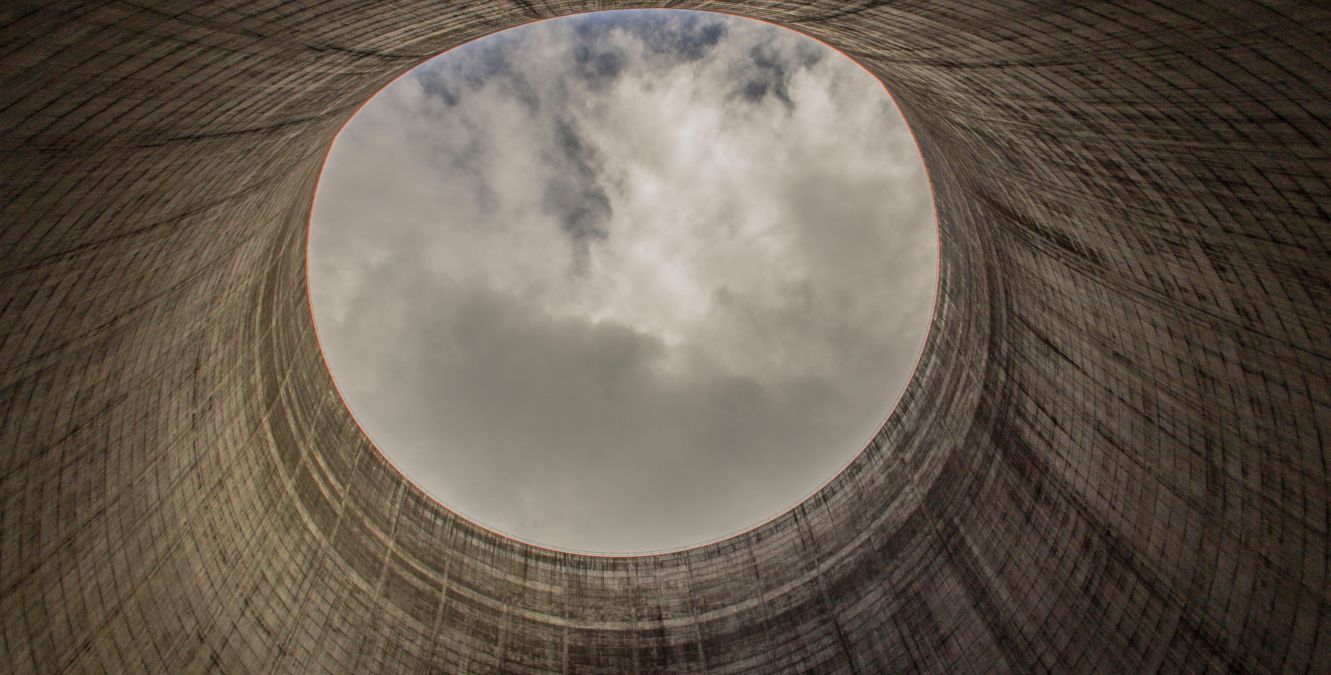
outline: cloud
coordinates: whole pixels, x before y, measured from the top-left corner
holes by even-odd
[[[311,291],[320,339],[344,395],[372,438],[413,480],[447,504],[498,529],[544,543],[589,550],[634,551],[686,545],[741,529],[787,508],[828,478],[866,443],[910,375],[924,337],[936,279],[936,231],[927,183],[913,142],[881,86],[853,63],[794,33],[721,15],[652,10],[595,14],[533,24],[464,47],[419,68],[374,99],[338,137],[321,181],[311,229]]]
[[[547,182],[544,189],[544,202],[548,211],[558,222],[561,229],[568,237],[573,248],[575,269],[580,271],[585,268],[591,245],[608,236],[608,224],[613,214],[610,202],[599,180],[601,171],[599,159],[594,151],[581,137],[575,125],[562,118],[555,121],[553,151],[547,156],[555,171],[554,177]]]

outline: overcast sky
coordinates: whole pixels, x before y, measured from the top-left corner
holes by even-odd
[[[794,505],[860,451],[896,400],[917,359],[929,319],[936,281],[936,230],[927,182],[912,138],[882,86],[853,62],[805,37],[760,23],[711,14],[647,11],[586,15],[528,25],[457,49],[414,70],[371,101],[337,138],[321,180],[313,213],[310,274],[317,329],[337,383],[357,418],[381,449],[417,484],[449,506],[491,527],[544,545],[605,552],[645,551],[693,544],[751,526]]]

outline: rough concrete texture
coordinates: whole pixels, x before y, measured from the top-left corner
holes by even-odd
[[[7,2],[0,10],[2,185],[0,204],[0,671],[548,671],[982,671],[1331,671],[1331,582],[1328,578],[1328,436],[1331,432],[1331,71],[1331,10],[1321,2],[798,2],[678,2],[778,22],[843,49],[890,85],[919,138],[934,184],[942,232],[940,298],[925,356],[901,404],[867,451],[824,489],[776,521],[721,542],[653,557],[595,557],[533,548],[462,521],[409,485],[362,436],[332,385],[312,330],[303,273],[307,216],[322,160],[341,123],[392,78],[446,48],[540,17],[612,6],[595,2],[393,2],[276,0],[96,2]]]

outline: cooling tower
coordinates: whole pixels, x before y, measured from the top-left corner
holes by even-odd
[[[7,3],[0,11],[0,190],[0,670],[15,672],[654,672],[1331,671],[1328,489],[1331,477],[1331,9],[1321,2],[922,2],[674,2],[779,23],[843,50],[889,86],[918,139],[933,185],[941,233],[939,298],[924,355],[898,407],[863,454],[820,491],[781,517],[723,541],[655,556],[591,556],[531,547],[461,519],[408,483],[365,438],[334,388],[313,330],[306,288],[305,239],[315,183],[334,135],[363,102],[404,71],[453,46],[535,19],[629,3],[245,0]]]

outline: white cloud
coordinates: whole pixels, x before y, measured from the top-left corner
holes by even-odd
[[[881,85],[851,62],[794,33],[731,17],[677,12],[625,12],[547,21],[474,43],[425,65],[370,102],[337,140],[321,181],[314,212],[311,271],[317,328],[340,387],[369,433],[406,473],[442,501],[492,526],[539,542],[581,549],[627,551],[686,545],[746,527],[789,506],[828,477],[863,445],[906,383],[922,342],[935,285],[936,235],[927,184],[914,144]]]

